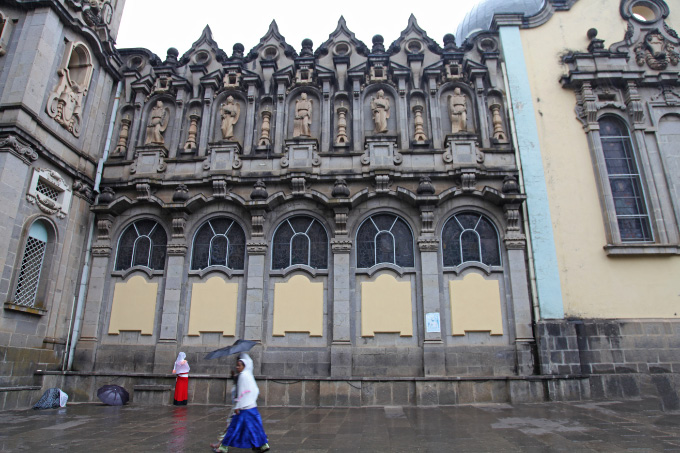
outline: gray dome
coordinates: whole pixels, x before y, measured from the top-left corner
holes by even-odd
[[[459,45],[472,33],[483,30],[488,30],[491,24],[494,14],[501,13],[522,13],[528,16],[536,14],[543,7],[544,0],[482,0],[469,11],[459,25],[456,34],[456,39]]]

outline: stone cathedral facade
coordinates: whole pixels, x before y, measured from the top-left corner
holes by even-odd
[[[117,383],[129,389],[138,404],[167,404],[171,400],[172,364],[179,351],[186,352],[192,371],[189,395],[193,403],[224,403],[228,394],[229,359],[206,361],[203,355],[242,338],[260,343],[251,351],[263,386],[263,405],[395,405],[578,399],[655,394],[668,409],[677,404],[680,366],[675,269],[679,264],[677,149],[679,106],[678,37],[671,25],[671,10],[663,0],[599,0],[616,18],[590,17],[593,27],[580,30],[587,7],[583,1],[516,2],[512,15],[496,0],[481,2],[441,44],[428,36],[412,15],[400,36],[390,44],[377,34],[369,46],[357,39],[343,19],[320,46],[305,38],[299,49],[288,44],[275,23],[249,52],[238,42],[228,54],[214,41],[209,27],[184,54],[171,47],[164,59],[142,48],[118,49],[113,44],[125,1],[13,1],[0,3],[0,151],[3,217],[0,335],[3,350],[2,407],[19,407],[45,388],[59,385],[77,401],[92,400],[100,384]],[[553,26],[570,31],[558,40],[550,39]],[[615,36],[618,42],[607,49],[602,35]],[[646,309],[636,307],[647,293]]]

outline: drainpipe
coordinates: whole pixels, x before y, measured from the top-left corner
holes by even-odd
[[[540,315],[536,283],[535,266],[534,261],[530,230],[528,219],[527,203],[522,203],[522,213],[524,230],[526,234],[528,263],[528,269],[529,275],[534,323],[540,319]],[[508,107],[511,113],[509,116],[509,121],[511,132],[515,146],[515,157],[518,169],[519,183],[521,193],[525,193],[523,174],[518,143],[519,145],[514,117],[512,97],[509,84],[505,62],[501,61],[502,71],[505,91],[508,98]]]
[[[68,360],[64,371],[71,370],[73,362],[75,347],[79,337],[82,325],[82,319],[84,308],[86,291],[89,283],[91,252],[92,244],[95,231],[95,215],[91,212],[89,221],[90,225],[89,234],[86,247],[85,260],[82,272],[76,305],[75,319],[72,331],[67,339],[67,348]],[[103,154],[98,163],[95,180],[94,191],[98,197],[103,170],[103,166],[108,157],[119,104],[123,85],[123,81],[119,81],[116,90],[112,112]]]

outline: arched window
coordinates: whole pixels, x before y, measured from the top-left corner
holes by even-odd
[[[126,228],[119,240],[116,259],[115,270],[125,270],[135,266],[141,266],[149,268],[153,270],[163,270],[165,266],[165,261],[167,238],[165,230],[155,221],[148,219],[136,221]]]
[[[607,172],[620,235],[622,242],[645,242],[652,241],[653,237],[641,182],[635,155],[627,128],[622,122],[612,117],[604,117],[599,120],[602,149]]]
[[[208,221],[199,228],[194,238],[192,250],[191,270],[200,270],[210,266],[222,266],[234,270],[243,270],[245,258],[245,234],[243,230],[234,220],[227,218],[215,218]]]
[[[385,263],[392,264],[402,267],[414,267],[413,235],[407,223],[398,216],[391,214],[376,214],[364,221],[358,230],[356,242],[357,258],[357,268],[369,268],[377,264]]]
[[[499,241],[497,231],[491,222],[484,216],[476,213],[464,212],[452,216],[446,223],[442,231],[442,250],[444,267],[454,267],[466,262],[479,262],[489,266],[500,266],[501,262]]]
[[[14,304],[29,307],[34,307],[36,304],[41,277],[48,245],[48,228],[43,221],[37,220],[31,226],[28,232],[28,237],[25,246],[14,296]]]
[[[316,269],[328,269],[328,237],[324,228],[318,220],[308,216],[294,216],[281,223],[274,234],[272,252],[272,270],[281,270],[293,265],[306,265]]]

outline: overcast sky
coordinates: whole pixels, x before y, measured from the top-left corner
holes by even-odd
[[[263,0],[230,1],[221,0],[127,0],[117,41],[117,48],[143,47],[152,51],[163,59],[169,47],[176,47],[182,56],[200,36],[206,24],[210,26],[215,42],[231,56],[233,43],[241,42],[247,52],[259,43],[260,38],[265,35],[272,20],[276,20],[280,32],[289,44],[299,52],[303,38],[313,39],[315,49],[322,44],[335,29],[340,16],[344,16],[349,29],[370,48],[373,35],[380,34],[384,37],[386,47],[397,38],[406,27],[411,13],[415,15],[419,25],[433,39],[443,46],[443,36],[447,33],[455,33],[458,23],[478,0],[433,1],[429,0],[372,0],[337,0],[333,2],[303,2]]]

